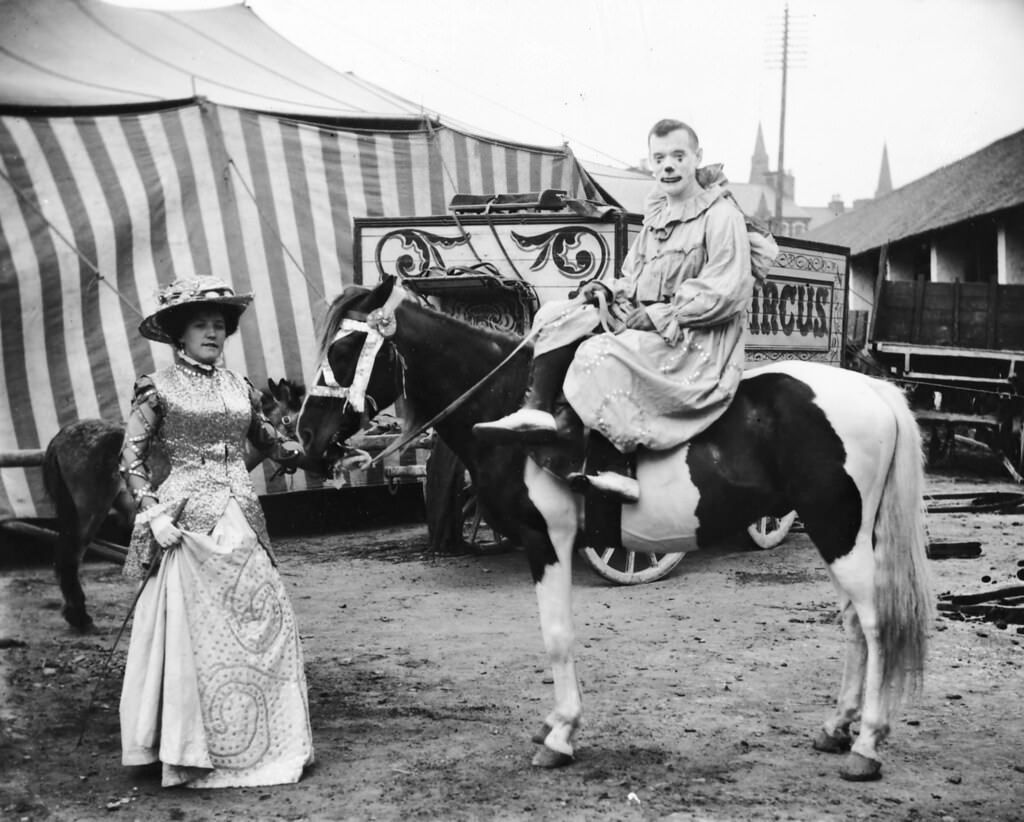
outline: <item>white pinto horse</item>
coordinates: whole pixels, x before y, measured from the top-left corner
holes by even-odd
[[[849,752],[839,772],[845,779],[866,780],[880,777],[879,745],[889,733],[890,717],[902,694],[920,683],[933,604],[927,583],[920,432],[901,392],[887,383],[835,367],[803,362],[782,362],[748,372],[727,412],[699,437],[671,452],[639,454],[640,502],[622,507],[622,544],[633,551],[690,551],[717,541],[759,517],[796,511],[824,560],[836,590],[846,636],[846,656],[836,709],[817,733],[813,747],[826,752]],[[296,425],[308,455],[329,463],[342,455],[344,440],[358,430],[361,416],[387,406],[402,392],[419,421],[445,412],[434,428],[472,473],[479,500],[497,529],[517,539],[525,549],[536,589],[544,640],[554,672],[555,704],[534,740],[542,746],[533,763],[550,768],[572,762],[582,703],[573,655],[572,558],[581,541],[582,500],[562,479],[543,469],[519,446],[480,443],[471,435],[474,423],[499,418],[518,406],[527,385],[530,349],[517,352],[496,375],[490,372],[520,344],[517,337],[470,324],[434,311],[389,278],[375,289],[348,288],[331,308],[322,342],[323,363]],[[466,400],[463,395],[487,374],[486,384]],[[859,733],[852,739],[851,724],[860,721]]]

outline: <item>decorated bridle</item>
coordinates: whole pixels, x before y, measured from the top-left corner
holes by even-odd
[[[393,355],[401,365],[401,373],[404,382],[405,362],[390,340],[398,330],[395,309],[405,295],[404,290],[395,287],[385,304],[369,313],[365,321],[354,318],[343,318],[338,331],[326,349],[312,388],[308,389],[307,396],[324,396],[343,400],[348,406],[365,415],[367,402],[372,405],[374,415],[379,410],[375,401],[366,392],[376,357],[382,346],[387,343]],[[541,329],[537,328],[532,330],[500,363],[435,416],[391,444],[361,467],[365,469],[397,451],[403,451],[425,431],[438,423],[462,405],[489,380],[502,369],[526,346],[531,343]],[[360,352],[352,384],[347,388],[340,386],[334,377],[327,354],[334,342],[356,331],[366,333],[366,339]],[[329,441],[340,448],[345,444],[338,439],[340,432],[336,432]]]
[[[324,354],[315,374],[312,386],[307,391],[306,402],[310,396],[324,397],[341,401],[345,406],[362,415],[364,421],[381,411],[379,404],[367,391],[377,356],[383,346],[387,343],[391,356],[401,364],[401,357],[388,339],[394,335],[396,328],[394,309],[404,294],[396,288],[383,306],[366,315],[360,314],[342,319],[338,329],[328,345],[324,349]],[[365,333],[365,339],[359,353],[351,384],[346,387],[338,384],[329,360],[329,352],[336,342],[354,333]],[[345,443],[339,439],[341,432],[337,431],[331,437],[329,444],[342,448]],[[404,378],[404,365],[400,373]]]

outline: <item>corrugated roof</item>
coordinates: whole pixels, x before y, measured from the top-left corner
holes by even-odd
[[[337,72],[298,48],[263,23],[252,11],[241,4],[202,10],[171,12],[115,6],[95,0],[1,0],[0,5],[0,104],[7,106],[52,107],[93,107],[143,104],[200,97],[235,107],[293,115],[363,119],[416,119],[435,115],[350,73]]]
[[[806,239],[849,247],[853,255],[879,248],[887,243],[936,230],[968,220],[1024,204],[1024,129],[989,145],[979,151],[832,220],[808,233]]]

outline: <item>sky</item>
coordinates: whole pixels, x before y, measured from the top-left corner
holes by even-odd
[[[691,123],[701,137],[705,162],[723,162],[729,179],[746,182],[759,124],[773,168],[778,167],[784,0],[294,0],[249,0],[248,7],[279,33],[336,70],[349,71],[459,123],[515,141],[544,145],[569,144],[578,158],[613,166],[637,165],[645,155],[648,128],[659,118],[672,117]],[[898,188],[1024,127],[1024,0],[791,0],[784,165],[795,177],[797,204],[825,206],[836,193],[846,202],[874,196],[885,146],[894,187]],[[192,8],[224,4],[223,0],[116,0],[122,5]]]

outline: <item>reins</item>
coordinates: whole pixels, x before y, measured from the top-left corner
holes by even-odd
[[[478,381],[459,396],[433,417],[386,448],[361,467],[365,470],[376,464],[397,451],[402,452],[407,448],[425,431],[443,420],[460,407],[487,382],[504,368],[516,355],[538,335],[540,328],[530,331],[507,356]]]
[[[362,470],[368,469],[394,453],[403,452],[428,429],[442,421],[459,408],[497,374],[525,347],[532,342],[542,329],[538,327],[531,330],[516,346],[511,352],[479,380],[456,398],[437,414],[388,446],[374,457],[360,466]],[[601,290],[597,292],[597,306],[603,328],[610,333],[615,333],[610,326],[614,318],[609,310],[605,293]],[[586,299],[578,297],[571,302],[577,307],[586,304]],[[399,361],[404,363],[399,352],[398,357]]]

